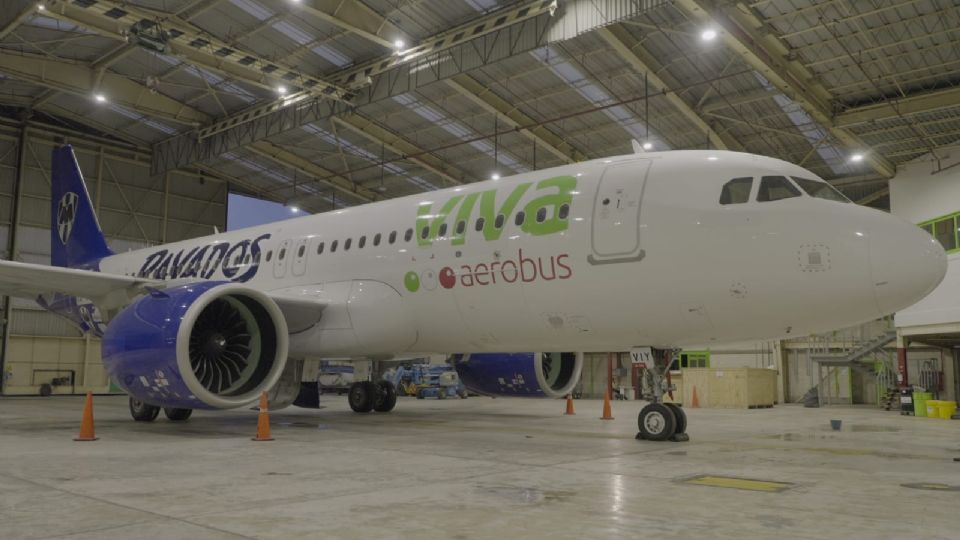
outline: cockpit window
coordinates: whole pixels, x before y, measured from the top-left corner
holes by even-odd
[[[723,205],[745,203],[749,201],[749,197],[752,187],[753,177],[742,177],[733,179],[728,182],[723,186],[719,202]]]
[[[817,181],[796,177],[791,177],[806,193],[812,197],[841,202],[851,202],[840,192],[825,182]]]
[[[786,178],[782,176],[762,176],[757,196],[757,202],[769,202],[789,198],[801,196],[801,192]]]

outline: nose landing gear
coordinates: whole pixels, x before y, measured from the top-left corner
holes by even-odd
[[[686,442],[690,439],[686,433],[687,423],[686,414],[678,404],[663,402],[663,395],[674,391],[669,379],[669,366],[672,360],[673,351],[652,349],[651,363],[642,370],[642,375],[638,383],[640,387],[640,398],[651,403],[642,408],[637,418],[639,431],[635,438],[639,440]]]

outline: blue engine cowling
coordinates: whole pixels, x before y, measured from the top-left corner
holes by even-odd
[[[285,319],[275,302],[264,294],[239,284],[227,282],[200,282],[152,292],[129,305],[110,321],[104,334],[102,348],[104,365],[115,381],[133,397],[150,404],[167,407],[198,409],[223,409],[245,406],[256,400],[261,392],[272,387],[283,373],[288,351],[288,333]]]
[[[541,353],[479,353],[458,355],[453,358],[453,364],[462,382],[468,390],[478,394],[502,396],[560,398],[570,394],[579,381],[582,369],[582,355],[577,353]]]

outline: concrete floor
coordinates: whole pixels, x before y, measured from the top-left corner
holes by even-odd
[[[344,398],[326,398],[322,411],[294,409],[272,413],[274,442],[251,442],[257,417],[253,411],[200,412],[183,425],[161,419],[150,425],[130,421],[124,397],[95,397],[97,442],[73,442],[81,416],[82,398],[0,398],[0,539],[134,539],[334,538],[360,539],[419,538],[487,539],[538,538],[726,538],[957,538],[960,530],[960,491],[924,491],[901,486],[910,483],[960,484],[960,422],[919,419],[867,408],[802,409],[796,405],[749,411],[689,410],[690,443],[657,443],[635,441],[637,402],[614,402],[615,421],[599,421],[600,402],[576,401],[577,416],[565,418],[561,401],[474,398],[442,401],[401,398],[395,413],[360,415],[350,412]],[[791,483],[788,489],[774,493],[687,484],[683,481],[698,475],[726,476]],[[843,419],[843,432],[829,432],[830,418]]]

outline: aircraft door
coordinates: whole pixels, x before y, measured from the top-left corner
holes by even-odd
[[[640,215],[643,192],[651,162],[648,158],[609,165],[605,170],[599,184],[594,203],[591,232],[592,253],[587,257],[590,264],[601,264],[638,261],[644,257],[644,251],[641,247],[640,228]]]
[[[292,272],[294,276],[303,276],[306,270],[306,264],[308,253],[308,239],[304,238],[297,241],[293,253]]]
[[[291,256],[290,250],[291,246],[291,240],[284,240],[278,248],[274,258],[274,276],[279,279],[285,276],[288,262]]]

